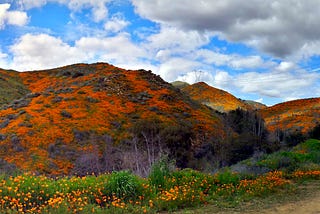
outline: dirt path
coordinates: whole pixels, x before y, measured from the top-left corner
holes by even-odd
[[[306,201],[301,201],[294,203],[290,203],[282,205],[281,206],[272,208],[264,211],[263,213],[268,213],[287,214],[291,213],[290,214],[294,213],[301,214],[320,214],[320,196],[318,196],[314,198]]]
[[[278,195],[271,196],[268,198],[259,200],[251,201],[234,208],[219,208],[215,206],[211,205],[206,206],[201,208],[188,210],[182,210],[175,213],[182,214],[207,214],[211,213],[226,214],[287,214],[320,214],[320,180],[312,181],[305,184],[299,185],[297,190],[293,193]]]
[[[297,201],[293,201],[282,203],[284,204],[277,205],[274,207],[270,207],[270,208],[263,211],[262,213],[268,213],[287,214],[291,213],[304,214],[320,214],[320,182],[316,182],[316,183],[309,184],[306,186],[301,187],[301,188],[305,188],[301,191],[301,196],[298,197],[301,198]]]

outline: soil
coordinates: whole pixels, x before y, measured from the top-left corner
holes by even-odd
[[[267,213],[274,214],[272,213],[282,214],[290,214],[294,213],[301,214],[320,214],[320,186],[319,182],[314,182],[316,183],[309,183],[308,185],[300,187],[301,189],[302,187],[301,194],[302,194],[300,200],[296,201],[292,201],[283,203],[284,204],[274,206],[267,209],[260,213]]]
[[[185,210],[181,210],[175,213],[182,214],[207,214],[211,213],[226,214],[248,214],[246,213],[255,214],[316,214],[320,214],[320,180],[311,181],[297,185],[297,188],[292,192],[286,192],[269,196],[263,199],[258,199],[241,204],[236,207],[230,208],[225,208],[219,207],[212,205],[208,205],[204,207],[195,209]]]

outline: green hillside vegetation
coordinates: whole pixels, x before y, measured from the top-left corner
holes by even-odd
[[[65,177],[56,179],[28,174],[23,174],[12,177],[2,176],[0,183],[0,191],[3,196],[0,200],[0,212],[13,213],[33,212],[48,213],[86,213],[90,212],[101,213],[154,213],[162,211],[172,211],[192,207],[196,207],[211,204],[209,205],[224,207],[236,206],[247,201],[265,197],[275,194],[295,191],[295,185],[306,180],[320,179],[320,140],[309,140],[285,152],[277,152],[273,154],[266,155],[255,161],[251,159],[241,162],[248,165],[269,168],[269,172],[255,175],[245,172],[234,173],[228,167],[215,174],[208,174],[189,169],[179,170],[172,168],[172,162],[165,156],[158,162],[154,164],[148,178],[137,177],[128,171],[115,172],[98,176],[90,175],[83,177]]]
[[[320,165],[320,145],[319,140],[314,139],[310,139],[292,148],[283,149],[283,150],[275,152],[271,154],[265,154],[242,161],[231,167],[233,171],[255,175],[260,173],[273,171],[278,170],[283,171],[287,173],[291,173],[297,170],[318,170]]]
[[[243,102],[253,107],[253,109],[263,109],[268,107],[266,105],[259,102],[254,101],[250,100],[243,100]]]
[[[174,87],[181,89],[185,87],[189,86],[189,84],[185,82],[181,81],[175,81],[171,83]]]
[[[5,71],[0,69],[0,107],[5,104],[8,104],[15,100],[17,100],[21,98],[30,92],[27,87],[23,84],[22,80],[19,76],[18,72],[14,71]]]

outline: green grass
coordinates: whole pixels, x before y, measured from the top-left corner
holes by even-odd
[[[245,165],[259,167],[264,167],[270,170],[282,170],[288,172],[292,172],[296,170],[309,170],[307,169],[314,170],[319,169],[320,159],[320,140],[310,139],[286,151],[279,151],[269,155],[265,155],[261,157],[256,161],[252,160],[246,160],[240,163]]]

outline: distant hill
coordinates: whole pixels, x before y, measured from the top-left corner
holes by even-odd
[[[193,99],[218,111],[223,112],[227,112],[238,108],[251,111],[254,110],[258,110],[265,122],[267,129],[272,132],[276,131],[278,129],[290,133],[300,131],[303,133],[307,133],[320,122],[320,98],[315,98],[296,100],[282,103],[269,107],[258,102],[239,99],[227,92],[210,86],[203,82],[181,87],[181,90],[187,94]]]
[[[265,121],[267,126],[270,131],[274,131],[278,129],[290,131],[301,131],[305,133],[311,130],[314,126],[320,122],[320,98],[311,98],[307,99],[303,99],[290,101],[278,104],[261,110],[261,113]]]
[[[266,108],[268,107],[266,105],[259,102],[254,101],[250,100],[243,100],[241,101],[247,104],[253,108],[254,109],[259,109],[257,110]]]
[[[231,94],[227,92],[210,86],[203,82],[199,82],[182,88],[181,90],[186,93],[193,99],[214,109],[221,112],[226,112],[240,108],[246,110],[254,108],[250,105],[242,101]]]
[[[145,149],[149,157],[155,158],[155,148],[162,151],[162,144],[170,149],[173,154],[183,160],[184,155],[177,152],[186,149],[191,152],[201,141],[188,142],[184,139],[191,139],[191,132],[197,133],[201,131],[201,135],[209,137],[220,138],[223,133],[221,128],[222,119],[210,109],[192,100],[158,76],[143,70],[126,70],[118,68],[106,63],[98,63],[94,64],[77,64],[49,70],[24,72],[20,72],[0,70],[0,91],[1,95],[0,116],[0,159],[15,165],[19,168],[51,174],[68,174],[72,172],[99,170],[101,161],[112,170],[115,166],[109,163],[112,155],[112,161],[119,167],[131,167],[132,161],[128,157],[138,154],[137,148]],[[167,136],[166,139],[160,139],[157,129],[160,126],[165,128],[161,136]],[[178,133],[183,137],[169,140]],[[135,144],[140,137],[139,145]],[[137,159],[135,155],[131,159]]]

